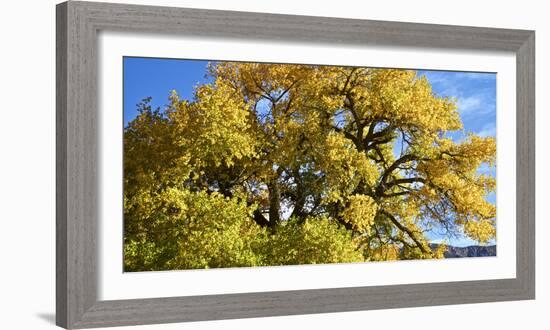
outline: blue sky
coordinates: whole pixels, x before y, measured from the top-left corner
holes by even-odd
[[[168,104],[168,98],[171,90],[177,90],[181,97],[187,99],[191,99],[193,95],[193,87],[206,81],[205,76],[208,61],[171,59],[124,57],[123,73],[124,99],[124,126],[137,115],[136,104],[146,97],[152,97],[152,106],[163,108]]]
[[[168,102],[168,97],[171,90],[176,90],[181,98],[191,99],[193,95],[193,87],[207,81],[205,75],[208,61],[192,60],[124,57],[124,125],[137,115],[136,104],[146,97],[152,97],[152,106],[163,108]],[[432,85],[434,93],[441,96],[455,97],[457,99],[458,109],[463,122],[465,132],[472,132],[482,136],[496,136],[496,74],[492,73],[458,72],[418,70],[418,74],[426,76]],[[476,244],[475,242],[463,237],[459,237],[446,240],[450,245],[461,246]],[[437,229],[427,235],[434,241],[439,241],[446,238]],[[464,132],[457,132],[452,134],[453,139],[458,141],[464,138]],[[479,171],[495,175],[495,169],[481,168]],[[489,196],[488,200],[495,204],[495,194]]]

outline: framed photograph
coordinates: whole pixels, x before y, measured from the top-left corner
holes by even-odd
[[[251,13],[70,1],[57,5],[57,228],[56,321],[63,328],[83,328],[485,302],[534,299],[535,291],[535,87],[535,31]]]

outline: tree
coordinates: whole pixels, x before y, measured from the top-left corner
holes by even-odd
[[[124,174],[125,266],[127,270],[147,270],[317,263],[442,257],[444,245],[433,251],[424,233],[432,227],[444,228],[450,236],[461,232],[484,244],[495,237],[495,206],[486,200],[486,195],[495,190],[495,178],[477,172],[482,163],[494,167],[496,149],[495,140],[470,134],[462,141],[456,143],[448,134],[463,128],[454,100],[435,96],[427,79],[409,70],[222,62],[209,66],[211,82],[196,87],[194,100],[183,100],[173,91],[165,111],[151,109],[148,98],[138,105],[140,113],[124,130]]]

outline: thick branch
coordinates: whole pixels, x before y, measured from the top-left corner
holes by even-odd
[[[263,227],[267,227],[270,224],[268,220],[267,220],[259,209],[256,209],[253,214],[253,218],[255,222],[259,225]]]
[[[413,183],[425,183],[426,181],[424,178],[420,177],[411,177],[407,178],[395,179],[394,180],[385,184],[384,186],[386,190],[393,187],[394,186],[402,184]]]
[[[280,191],[279,186],[276,179],[268,185],[269,195],[269,201],[270,205],[269,210],[269,223],[270,227],[275,227],[280,221]]]
[[[348,90],[345,95],[346,98],[345,103],[346,107],[351,113],[353,117],[355,123],[357,127],[357,138],[360,139],[362,138],[364,129],[364,124],[362,123],[358,113],[357,114],[355,103],[352,96],[350,92]]]
[[[414,242],[419,249],[424,253],[430,253],[423,245],[415,236],[413,232],[408,228],[400,223],[393,215],[388,212],[384,210],[380,210],[379,212],[384,215],[400,230],[406,233]]]
[[[385,144],[391,142],[394,137],[390,135],[388,136],[383,137],[385,138],[379,138],[371,141],[367,140],[364,141],[364,149],[368,151],[379,145]]]
[[[380,197],[387,198],[395,197],[409,194],[412,192],[408,191],[401,191],[399,192],[391,193],[387,194],[383,193],[379,195]]]
[[[345,137],[353,142],[356,147],[357,151],[361,151],[363,146],[361,144],[358,138],[349,132],[341,128],[334,126],[331,127],[337,132],[344,134]]]
[[[389,125],[377,132],[373,132],[378,123],[384,123],[375,121],[370,124],[369,129],[364,141],[365,145],[370,148],[371,141],[372,145],[376,145],[389,142],[394,137],[389,134],[394,130],[393,126]]]
[[[394,170],[398,168],[401,164],[416,160],[418,160],[417,156],[411,154],[407,154],[398,159],[391,165],[390,165],[384,173],[381,179],[381,184],[385,184],[390,176]]]
[[[407,154],[398,159],[391,164],[384,172],[377,187],[375,188],[376,195],[380,196],[390,187],[399,184],[408,182],[404,181],[399,180],[412,180],[413,178],[401,179],[397,179],[393,181],[389,184],[387,182],[394,170],[398,169],[400,165],[405,163],[420,159],[416,156],[411,154]],[[414,178],[415,180],[422,178]]]
[[[294,201],[295,203],[294,208],[292,212],[291,217],[295,217],[300,218],[304,216],[303,211],[305,204],[306,200],[306,196],[302,179],[298,169],[293,170],[293,175],[296,182],[296,193],[294,197]]]

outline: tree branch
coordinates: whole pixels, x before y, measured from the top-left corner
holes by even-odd
[[[390,165],[384,173],[381,179],[381,183],[386,183],[388,178],[394,170],[398,168],[398,166],[404,163],[416,160],[418,160],[417,156],[411,154],[407,154],[398,159],[391,165]]]
[[[394,180],[390,182],[385,184],[384,186],[386,190],[394,186],[402,184],[411,183],[417,183],[417,182],[421,183],[425,183],[426,181],[427,180],[421,177],[410,177],[408,178],[394,179]]]
[[[406,233],[414,242],[419,249],[424,253],[430,253],[423,245],[415,236],[413,232],[408,228],[400,223],[393,215],[386,211],[382,209],[379,212],[384,215],[400,230]]]
[[[259,209],[256,209],[253,213],[253,218],[255,222],[259,225],[263,227],[268,227],[270,224],[268,220],[267,220]]]

